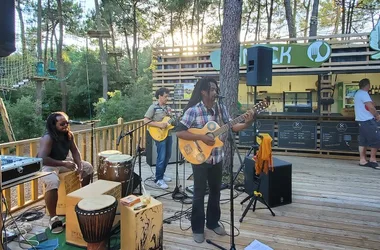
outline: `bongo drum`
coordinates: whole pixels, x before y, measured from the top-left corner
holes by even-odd
[[[127,187],[130,182],[132,174],[132,163],[133,157],[129,155],[121,154],[117,155],[117,154],[110,156],[104,160],[104,165],[106,169],[105,173],[104,174],[103,179],[111,181],[120,182],[122,183],[122,197],[124,197],[126,193],[129,194],[129,191],[125,190],[128,188],[133,188],[131,187]],[[132,186],[132,184],[129,185]]]
[[[118,155],[123,154],[119,151],[115,150],[105,150],[107,151],[103,151],[99,153],[98,154],[98,179],[104,179],[104,176],[107,170],[105,165],[104,164],[105,159],[110,156],[113,155]]]
[[[83,236],[84,241],[88,242],[87,249],[92,250],[101,250],[106,249],[106,243],[112,228],[116,212],[117,206],[117,200],[113,196],[107,195],[100,195],[82,199],[75,207],[75,210],[80,228]]]

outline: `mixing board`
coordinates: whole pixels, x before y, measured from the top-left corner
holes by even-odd
[[[17,156],[6,156],[0,155],[1,166],[2,178],[2,186],[31,176],[40,171],[42,167],[42,158],[21,157]]]

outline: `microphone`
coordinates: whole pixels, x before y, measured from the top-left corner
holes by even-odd
[[[83,125],[84,123],[80,121],[71,120],[67,121],[71,124],[78,124]]]
[[[227,97],[220,95],[216,95],[216,98],[222,99]]]
[[[118,138],[117,139],[116,145],[119,146],[120,142],[123,137],[123,131],[121,131]]]

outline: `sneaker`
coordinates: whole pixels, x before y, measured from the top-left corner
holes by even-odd
[[[223,236],[227,234],[224,228],[220,226],[217,227],[213,229],[210,229],[209,227],[209,229],[213,231],[217,234],[221,236]]]
[[[171,178],[165,175],[164,174],[163,180],[166,182],[170,182],[173,180]]]
[[[204,233],[193,233],[193,239],[196,243],[200,243],[204,242],[205,238]]]
[[[159,180],[156,182],[156,186],[162,189],[167,189],[168,187],[168,186],[162,178],[161,180]]]
[[[63,230],[63,225],[62,221],[59,220],[58,216],[56,216],[52,217],[49,221],[49,227],[51,231],[51,233],[56,234],[61,233]]]

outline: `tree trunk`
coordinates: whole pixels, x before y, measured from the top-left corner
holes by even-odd
[[[334,7],[336,8],[336,14],[334,27],[333,34],[338,34],[339,26],[341,15],[341,7],[339,6]]]
[[[133,47],[132,45],[133,51],[132,50],[133,56],[133,65],[134,71],[133,69],[134,77],[134,81],[136,82],[138,74],[137,70],[138,70],[137,48],[137,9],[137,2],[139,1],[134,1],[133,10]]]
[[[246,41],[249,30],[250,23],[251,19],[251,16],[254,10],[255,6],[256,5],[252,2],[251,4],[253,4],[249,7],[251,7],[249,11],[248,16],[246,22],[246,29],[244,37],[244,42]]]
[[[286,13],[286,18],[288,27],[289,37],[292,38],[296,38],[296,32],[294,20],[293,16],[291,3],[290,0],[284,0],[284,4]]]
[[[103,85],[103,97],[106,101],[108,98],[108,85],[107,66],[107,57],[104,49],[102,37],[99,37],[99,44],[100,56],[101,66]],[[95,0],[96,20],[97,26],[97,30],[101,30],[101,25],[100,12],[99,7],[98,0]]]
[[[261,1],[259,0],[256,1],[258,2],[257,11],[256,23],[255,32],[255,37],[254,39],[256,42],[259,38],[260,30],[260,26],[261,10]]]
[[[60,82],[62,98],[61,107],[62,111],[65,112],[67,111],[67,88],[66,83],[64,80],[64,74],[65,76],[64,69],[64,64],[62,55],[63,39],[63,21],[62,4],[61,0],[57,0],[58,22],[59,20],[59,30],[60,34],[57,47],[57,51],[58,71],[58,77]]]
[[[271,37],[271,27],[273,15],[273,10],[274,0],[270,0],[270,4],[269,11],[268,10],[268,5],[266,4],[267,20],[268,20],[267,31],[267,35],[266,39],[269,40]]]
[[[175,46],[174,35],[174,27],[173,14],[173,10],[170,10],[170,33],[172,41],[172,45],[173,47]]]
[[[190,32],[192,43],[192,45],[196,44],[194,43],[193,30],[194,20],[196,8],[197,2],[197,0],[194,0],[192,13],[191,24],[191,28]]]
[[[23,62],[23,66],[26,67],[27,67],[27,55],[26,42],[25,31],[25,27],[23,19],[23,15],[21,7],[20,0],[18,0],[17,3],[16,8],[18,15],[20,23],[21,41],[22,48]],[[22,77],[26,77],[28,76],[24,76]],[[40,32],[41,34],[41,31]]]
[[[218,3],[218,14],[219,24],[221,28],[222,26],[221,10],[222,6],[221,7],[222,3],[222,0],[219,0]]]
[[[317,35],[318,21],[318,14],[319,0],[314,0],[311,17],[310,20],[310,26],[309,37],[315,36]],[[316,40],[314,39],[312,39],[308,41],[311,42]]]
[[[342,22],[342,34],[345,34],[345,21],[346,15],[345,4],[345,0],[342,0],[342,18],[341,16],[342,20],[341,18]]]
[[[307,0],[307,4],[305,0],[304,0],[303,5],[305,9],[306,15],[304,25],[305,25],[304,30],[304,35],[302,36],[307,37],[308,32],[308,28],[309,20],[310,10],[311,0]]]
[[[224,0],[224,9],[221,44],[220,81],[221,94],[228,97],[224,102],[232,118],[237,114],[238,87],[239,83],[239,62],[240,40],[241,19],[242,13],[242,0]],[[223,171],[225,172],[229,169],[231,161],[232,146],[227,139],[224,146],[225,158],[224,157]]]
[[[126,42],[127,54],[129,62],[132,72],[133,72],[134,68],[133,67],[133,60],[131,54],[131,52],[128,41],[128,36],[125,26],[124,29],[124,34]]]
[[[110,24],[111,34],[112,46],[113,52],[117,53],[116,52],[115,37],[115,33],[114,31],[112,15],[110,13]],[[117,54],[114,54],[114,57],[116,69],[119,73],[120,70],[120,66],[119,66]],[[118,77],[119,77],[119,75],[115,76]]]

